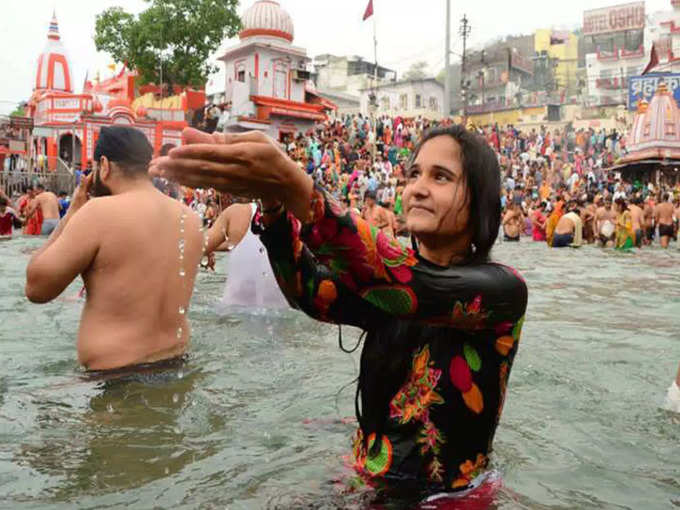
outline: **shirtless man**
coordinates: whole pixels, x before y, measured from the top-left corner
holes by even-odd
[[[518,242],[520,239],[520,234],[523,222],[523,216],[520,205],[513,202],[508,207],[502,222],[504,233],[504,241]]]
[[[578,207],[575,202],[570,202],[567,207],[567,213],[561,217],[556,226],[554,234],[552,247],[557,248],[572,246],[582,246],[583,225]]]
[[[594,197],[588,195],[585,206],[581,208],[581,217],[583,224],[583,237],[586,243],[593,243],[595,239],[596,226],[595,221],[597,208],[594,202]]]
[[[659,230],[660,243],[663,248],[667,248],[673,235],[673,217],[674,209],[672,203],[669,202],[669,193],[664,193],[662,200],[654,209],[654,220]]]
[[[36,189],[37,194],[34,199],[27,209],[26,216],[29,217],[39,208],[41,209],[43,216],[42,228],[40,234],[43,235],[50,235],[55,229],[60,220],[59,205],[59,201],[56,195],[50,191],[46,191],[42,184],[37,184]]]
[[[639,206],[643,203],[641,197],[634,197],[629,205],[629,209],[631,216],[632,227],[635,235],[635,246],[639,248],[642,246],[644,236],[643,233],[643,226],[644,216],[643,209]]]
[[[653,202],[651,198],[644,202],[643,211],[643,226],[645,234],[645,240],[644,238],[645,245],[649,245],[653,242],[655,233],[654,222],[654,206]]]
[[[367,190],[364,197],[364,206],[362,212],[362,218],[366,220],[371,226],[374,226],[394,237],[393,226],[393,222],[387,210],[376,203],[376,193]]]
[[[604,247],[610,247],[614,245],[616,218],[616,213],[612,208],[612,202],[611,197],[607,197],[604,201],[604,205],[596,210],[596,226],[597,236],[601,245]],[[606,233],[610,232],[608,236]]]
[[[88,370],[106,370],[176,359],[184,354],[190,340],[190,329],[186,316],[203,245],[200,220],[188,207],[164,195],[155,189],[148,175],[148,166],[152,156],[152,149],[144,133],[130,127],[114,126],[102,128],[95,152],[95,169],[92,175],[83,179],[75,193],[69,210],[44,246],[33,255],[27,268],[26,296],[34,303],[44,303],[57,298],[78,275],[82,275],[87,293],[78,335],[78,360]],[[99,199],[88,200],[89,189]]]

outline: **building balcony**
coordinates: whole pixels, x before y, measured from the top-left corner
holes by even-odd
[[[634,50],[627,50],[624,48],[614,48],[612,51],[608,50],[598,49],[597,54],[597,60],[606,62],[615,61],[621,59],[636,59],[644,57],[645,54],[643,45]]]

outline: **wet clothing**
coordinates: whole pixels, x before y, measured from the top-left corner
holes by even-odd
[[[229,254],[229,271],[222,299],[218,305],[218,312],[222,314],[227,312],[240,310],[252,312],[256,309],[260,310],[285,309],[290,308],[276,281],[263,246],[259,239],[249,228],[244,237]],[[251,221],[256,211],[256,205],[251,203]]]
[[[0,216],[0,236],[5,236],[12,235],[13,229],[13,225],[17,218],[13,210],[6,208],[5,212]]]
[[[89,381],[106,381],[152,383],[161,383],[167,381],[169,377],[176,378],[177,370],[186,364],[189,355],[183,355],[155,362],[139,364],[108,370],[91,370],[85,371],[82,377]]]
[[[659,237],[672,237],[674,236],[674,232],[673,225],[659,224],[658,227],[659,233]]]
[[[574,234],[554,234],[553,239],[553,243],[552,247],[554,248],[567,247],[571,245],[574,241]]]
[[[50,235],[56,228],[59,222],[59,219],[44,219],[41,228],[40,235]]]
[[[313,193],[309,217],[303,224],[290,213],[274,216],[257,214],[252,225],[266,247],[275,275],[290,304],[321,321],[355,326],[369,332],[362,356],[362,373],[401,362],[407,374],[402,385],[384,396],[389,400],[386,423],[378,425],[383,435],[359,427],[354,440],[354,467],[367,483],[397,487],[413,486],[428,493],[467,489],[475,478],[486,471],[494,435],[502,410],[508,378],[518,346],[527,302],[527,288],[521,276],[510,267],[493,263],[464,266],[441,267],[428,261],[346,209],[319,186]],[[369,341],[408,345],[409,355],[403,361],[368,357]],[[361,402],[376,401],[379,389],[368,386],[361,395]]]
[[[639,248],[642,247],[643,237],[643,233],[642,229],[636,229],[634,233],[635,239],[635,246]]]

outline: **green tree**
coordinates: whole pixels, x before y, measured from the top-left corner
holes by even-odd
[[[26,116],[25,107],[22,103],[9,115],[11,116],[15,116],[22,117]]]
[[[117,63],[125,63],[138,72],[142,83],[161,83],[161,76],[163,82],[170,85],[193,86],[199,87],[204,85],[210,73],[216,71],[216,67],[208,62],[210,56],[225,38],[232,37],[238,33],[241,23],[237,13],[238,0],[145,0],[151,5],[138,15],[131,14],[118,7],[112,7],[96,15],[95,38],[96,50],[109,52]]]
[[[423,79],[427,77],[427,62],[423,61],[419,61],[411,65],[404,75],[404,80],[412,80]]]

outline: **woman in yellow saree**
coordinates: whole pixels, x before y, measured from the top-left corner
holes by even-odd
[[[635,245],[635,234],[632,227],[632,219],[631,214],[624,198],[620,197],[616,200],[617,211],[616,238],[616,249],[621,250],[631,250]]]

